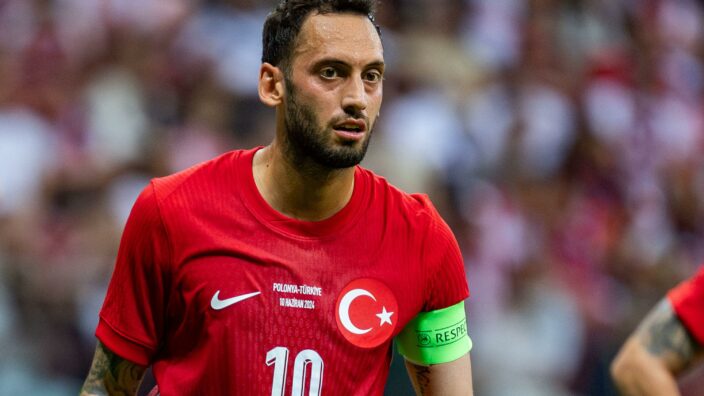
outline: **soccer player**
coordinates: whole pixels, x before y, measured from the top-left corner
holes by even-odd
[[[695,276],[672,289],[667,295],[645,318],[636,330],[628,339],[619,352],[611,367],[612,376],[623,395],[632,396],[671,396],[680,395],[677,384],[677,377],[687,369],[701,362],[704,356],[704,265]]]
[[[383,50],[371,0],[283,0],[265,21],[263,36],[264,48],[258,88],[261,102],[275,108],[276,135],[268,147],[234,151],[174,175],[154,179],[138,197],[124,231],[114,271],[96,332],[99,341],[82,395],[135,394],[147,367],[151,365],[160,395],[382,395],[389,369],[393,339],[405,358],[409,374],[418,395],[472,395],[472,381],[464,304],[468,291],[461,255],[455,238],[426,196],[405,194],[380,177],[357,165],[364,157],[381,104],[384,69]]]

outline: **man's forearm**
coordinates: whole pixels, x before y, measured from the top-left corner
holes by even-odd
[[[623,394],[629,396],[676,396],[680,395],[677,384],[677,376],[693,363],[697,355],[701,349],[676,315],[669,301],[665,297],[647,316],[623,346],[612,365],[611,370],[615,382]]]
[[[626,343],[612,366],[612,376],[622,396],[680,396],[676,380],[671,372],[656,358],[650,354],[637,338],[630,338]]]
[[[80,396],[97,396],[110,395],[131,396],[136,395],[145,373],[146,368],[135,364],[118,356],[104,346],[102,343],[98,342],[90,371],[85,381],[81,390]]]

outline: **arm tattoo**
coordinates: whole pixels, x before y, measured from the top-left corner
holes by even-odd
[[[419,396],[425,395],[427,390],[428,390],[431,382],[430,377],[430,367],[426,366],[412,365],[413,372],[415,379],[415,383],[417,387],[416,391],[417,391]]]
[[[667,299],[663,299],[648,315],[637,331],[637,336],[650,354],[662,360],[674,372],[680,372],[689,366],[694,359],[698,346],[695,340],[676,315]]]
[[[135,364],[118,356],[104,346],[102,343],[98,342],[93,362],[90,371],[81,391],[81,395],[114,395],[127,396],[136,395],[140,384],[143,378],[146,368]]]

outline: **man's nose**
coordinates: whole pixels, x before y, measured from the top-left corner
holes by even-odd
[[[343,109],[349,114],[358,114],[367,108],[367,94],[365,88],[364,81],[360,78],[350,78],[347,83],[343,91],[342,104]]]

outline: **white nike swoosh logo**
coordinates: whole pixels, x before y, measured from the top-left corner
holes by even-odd
[[[252,293],[241,295],[226,299],[220,301],[219,296],[220,290],[218,290],[213,296],[211,300],[211,307],[216,310],[220,310],[242,301],[260,294],[261,292],[257,291]]]

